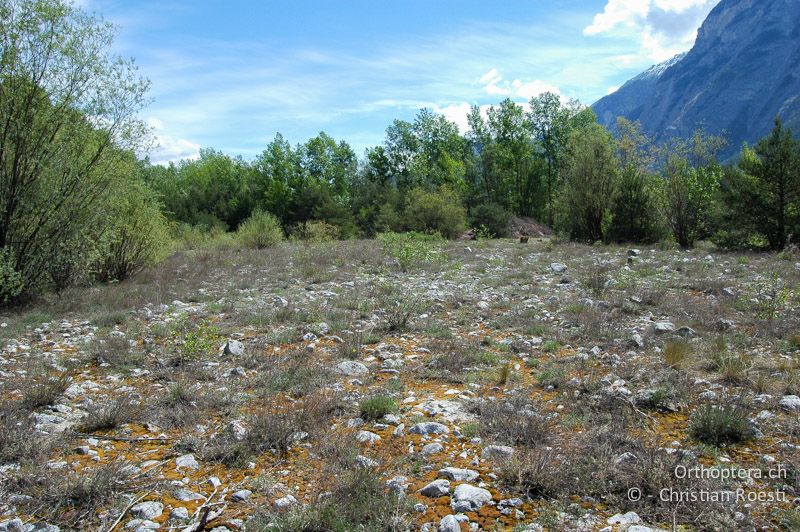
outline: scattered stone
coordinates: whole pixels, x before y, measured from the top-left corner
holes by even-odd
[[[178,488],[174,493],[174,498],[180,501],[186,502],[196,500],[204,500],[205,498],[203,495],[190,491],[184,488]]]
[[[674,332],[676,328],[674,324],[670,322],[657,322],[654,326],[654,331],[657,335]]]
[[[800,398],[796,395],[786,395],[779,400],[779,405],[784,409],[790,411],[800,411]]]
[[[628,512],[624,514],[617,514],[607,519],[607,523],[611,525],[619,525],[623,527],[634,525],[641,523],[642,521],[640,517],[637,513],[633,512]]]
[[[230,340],[224,345],[223,352],[226,356],[240,357],[244,355],[244,347],[243,343],[237,340]]]
[[[471,482],[475,480],[479,477],[479,473],[476,471],[468,469],[463,469],[452,467],[447,467],[439,470],[438,475],[441,478],[446,478],[452,481],[460,482],[462,481]]]
[[[409,486],[408,478],[404,476],[396,476],[386,482],[387,487],[389,488],[391,492],[397,495],[404,495]]]
[[[461,512],[476,511],[483,506],[492,500],[492,495],[488,490],[467,484],[460,484],[454,491],[451,502],[451,506],[455,512]]]
[[[435,434],[447,434],[451,431],[448,427],[440,423],[434,422],[422,422],[414,425],[409,429],[409,433],[422,435]]]
[[[196,470],[200,468],[200,464],[198,462],[195,458],[193,454],[188,454],[177,457],[175,460],[177,469],[183,469],[181,468],[192,469]]]
[[[362,363],[355,361],[342,361],[335,366],[335,371],[340,374],[351,377],[357,377],[367,375],[369,372],[368,368]]]
[[[555,262],[550,264],[550,270],[556,273],[562,273],[566,271],[567,270],[567,266],[566,265],[562,263]]]
[[[128,522],[125,526],[126,529],[135,532],[146,532],[160,528],[160,524],[156,522],[149,520],[139,519],[135,519]]]
[[[488,445],[483,451],[481,456],[485,459],[492,460],[505,460],[509,459],[513,456],[514,452],[514,448],[513,447],[498,445]]]
[[[372,444],[376,443],[382,439],[379,435],[369,431],[361,430],[356,434],[356,438],[358,442],[363,443]]]
[[[189,512],[187,508],[183,507],[175,507],[170,512],[170,519],[176,520],[185,521],[189,519]]]
[[[636,333],[632,335],[631,340],[633,345],[637,347],[642,348],[646,345],[643,338],[640,334]]]
[[[18,518],[15,518],[0,522],[0,532],[24,532],[25,530],[24,524],[22,520]]]
[[[242,489],[235,492],[231,495],[231,500],[234,502],[242,502],[248,500],[252,495],[252,491],[246,489]]]
[[[293,506],[297,505],[298,501],[291,495],[287,495],[278,499],[273,502],[273,508],[277,510],[285,510]]]
[[[447,515],[441,519],[438,528],[438,532],[461,532],[461,528],[459,522],[454,515]]]
[[[431,443],[426,445],[422,448],[421,454],[425,457],[429,457],[439,453],[444,450],[444,446],[436,441],[435,443]]]
[[[134,505],[130,510],[131,515],[143,520],[151,520],[162,515],[164,507],[162,503],[154,501],[146,501]]]
[[[449,494],[450,490],[450,481],[445,479],[438,479],[428,484],[419,491],[422,495],[433,498],[437,498]]]

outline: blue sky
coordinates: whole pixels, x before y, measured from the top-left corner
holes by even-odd
[[[210,147],[252,159],[280,132],[293,143],[302,142],[321,131],[349,142],[360,155],[366,147],[382,143],[386,127],[396,118],[411,119],[422,106],[441,112],[464,128],[468,105],[489,106],[509,96],[520,103],[547,89],[589,105],[646,68],[692,46],[698,26],[718,0],[500,0],[491,3],[484,0],[316,0],[77,0],[78,4],[116,24],[120,28],[115,47],[121,55],[135,58],[142,74],[151,80],[153,101],[141,115],[152,126],[159,145],[150,155],[155,162],[195,157],[200,147]]]

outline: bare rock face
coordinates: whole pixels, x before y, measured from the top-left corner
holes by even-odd
[[[699,30],[695,45],[689,52],[677,56],[631,79],[616,92],[601,99],[592,106],[600,122],[613,129],[619,116],[641,122],[644,131],[659,141],[675,136],[687,138],[701,125],[711,134],[726,132],[729,143],[723,157],[735,156],[744,140],[751,144],[768,133],[774,116],[780,116],[787,125],[795,129],[800,125],[800,78],[797,74],[800,64],[800,3],[795,0],[722,0],[711,12]]]

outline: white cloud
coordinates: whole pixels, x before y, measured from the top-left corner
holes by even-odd
[[[147,120],[148,125],[153,129],[156,145],[149,153],[151,162],[155,164],[167,165],[170,162],[177,162],[181,160],[194,160],[199,158],[200,144],[185,139],[175,138],[171,136],[160,132],[164,129],[164,124],[159,118],[152,117]]]
[[[608,95],[609,95],[619,90],[620,86],[616,85],[614,86],[609,87],[606,93]]]
[[[442,115],[449,121],[455,123],[458,127],[459,131],[463,134],[470,130],[467,118],[472,109],[472,105],[466,102],[447,105],[442,107],[434,105],[431,109],[436,113]],[[479,105],[480,111],[485,119],[488,115],[488,109],[492,106],[488,105]]]
[[[479,83],[486,85],[495,84],[503,79],[498,72],[496,68],[493,68],[488,71],[479,79]]]
[[[527,100],[545,92],[552,92],[561,96],[560,90],[554,85],[540,80],[534,80],[526,82],[516,79],[510,82],[505,80],[495,67],[487,72],[477,81],[484,86],[486,94],[494,96],[502,96],[514,98],[521,98]]]
[[[584,29],[583,34],[589,36],[608,34],[625,36],[632,34],[639,39],[642,54],[655,61],[663,61],[690,48],[696,39],[697,30],[707,15],[720,0],[608,0],[602,13],[596,14],[591,24]]]
[[[691,8],[702,6],[708,3],[707,0],[655,0],[655,6],[664,11],[672,11],[677,13],[681,13]]]
[[[632,27],[636,25],[640,19],[645,18],[648,14],[650,10],[650,0],[608,0],[603,12],[595,15],[592,24],[584,29],[584,34],[589,35],[594,35],[612,30],[617,26],[622,25]]]

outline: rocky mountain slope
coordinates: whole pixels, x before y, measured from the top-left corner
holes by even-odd
[[[744,141],[752,143],[769,132],[774,116],[780,116],[791,128],[800,129],[800,0],[722,0],[712,11],[700,29],[694,47],[687,53],[655,66],[629,81],[616,92],[599,100],[593,107],[600,121],[612,128],[618,116],[640,121],[645,131],[657,140],[663,140],[672,136],[688,137],[699,126],[714,134],[725,133],[730,143],[725,156],[735,155]]]

